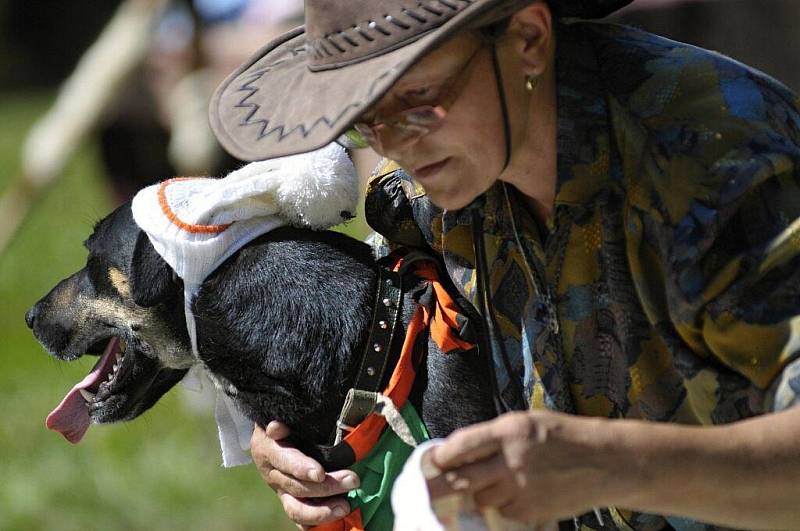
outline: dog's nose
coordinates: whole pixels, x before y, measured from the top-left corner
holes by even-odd
[[[27,313],[26,311],[25,317],[25,321],[28,327],[32,330],[39,312],[38,304],[29,309]]]

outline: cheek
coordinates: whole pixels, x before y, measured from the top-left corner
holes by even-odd
[[[436,201],[435,192],[430,197],[440,206],[452,209],[463,207],[490,188],[502,171],[505,160],[505,145],[502,121],[489,105],[482,108],[474,107],[472,112],[458,112],[448,116],[447,129],[442,133],[449,133],[453,156],[450,165],[447,169],[447,180],[449,185],[447,205],[442,204],[445,200]]]
[[[452,130],[457,131],[462,155],[470,162],[477,166],[487,179],[495,180],[502,171],[505,160],[505,136],[502,115],[493,76],[481,76],[473,79],[447,114],[448,125]]]

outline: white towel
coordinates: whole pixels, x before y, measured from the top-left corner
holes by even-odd
[[[444,439],[434,439],[418,445],[405,464],[401,473],[396,479],[391,494],[392,509],[395,517],[394,524],[394,531],[524,531],[535,529],[535,526],[511,521],[500,516],[496,509],[478,509],[471,498],[456,494],[445,496],[431,502],[426,482],[442,473],[429,459],[423,456],[433,447],[443,443]],[[542,529],[558,528],[551,525]]]
[[[195,356],[198,360],[194,317],[190,311],[191,303],[204,279],[229,257],[252,240],[280,226],[291,225],[314,229],[326,229],[351,217],[358,202],[358,181],[354,167],[343,148],[333,144],[314,152],[249,164],[221,179],[205,178],[181,178],[168,180],[141,190],[131,203],[134,221],[146,234],[157,252],[184,282],[187,327]],[[242,442],[242,433],[252,432],[252,424],[242,415],[224,392],[218,388],[216,414],[225,467],[249,462],[249,457],[244,451],[249,446]]]

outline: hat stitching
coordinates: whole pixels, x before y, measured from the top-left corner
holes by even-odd
[[[361,26],[355,25],[357,26],[353,26],[353,30],[357,32],[361,37],[369,42],[373,42],[375,39],[360,27]]]
[[[397,64],[393,67],[385,71],[377,76],[371,83],[367,93],[367,97],[370,98],[375,93],[375,89],[379,82],[389,75],[395,70],[398,69],[403,68],[405,61]]]
[[[401,11],[403,14],[423,24],[428,22],[428,20],[418,13],[412,9],[408,8],[403,8]]]
[[[323,61],[332,58],[336,55],[351,53],[361,45],[358,41],[358,36],[370,43],[382,37],[392,37],[398,29],[403,32],[428,24],[440,25],[439,21],[423,16],[412,8],[402,7],[399,14],[395,13],[382,14],[382,19],[371,19],[366,22],[366,28],[359,24],[355,25],[348,29],[329,32],[317,38],[307,40],[306,45],[310,53],[312,60]],[[476,0],[428,0],[428,2],[418,1],[416,6],[437,17],[444,17],[446,9],[451,11],[448,19],[473,4]],[[382,35],[371,35],[369,30],[376,31]],[[324,44],[328,44],[337,51],[333,52]],[[389,23],[388,29],[380,23]],[[370,54],[357,60],[366,59]],[[391,31],[393,26],[395,32]]]
[[[308,127],[301,123],[286,131],[286,124],[280,124],[268,129],[270,121],[264,118],[252,120],[262,105],[246,101],[261,89],[251,85],[273,68],[287,59],[282,59],[254,73],[250,78],[238,88],[238,92],[248,92],[235,106],[237,108],[250,109],[238,126],[261,126],[260,130],[257,135],[257,141],[277,133],[278,143],[297,131],[305,138],[321,123],[325,124],[332,129],[348,111],[361,105],[361,101],[348,104],[335,118],[331,119],[324,115],[317,119]],[[298,50],[304,50],[299,47],[292,50],[293,56],[298,55]],[[381,75],[381,78],[387,76],[388,72]],[[375,88],[373,83],[370,92]]]

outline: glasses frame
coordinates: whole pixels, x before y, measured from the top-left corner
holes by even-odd
[[[385,155],[386,135],[393,134],[396,138],[392,139],[392,144],[406,144],[434,131],[440,127],[450,109],[463,92],[465,78],[470,71],[476,57],[484,45],[480,43],[459,68],[444,82],[438,103],[416,106],[400,111],[383,118],[377,115],[372,122],[357,121],[341,136],[339,142],[347,148],[356,149],[370,147],[379,154]]]

